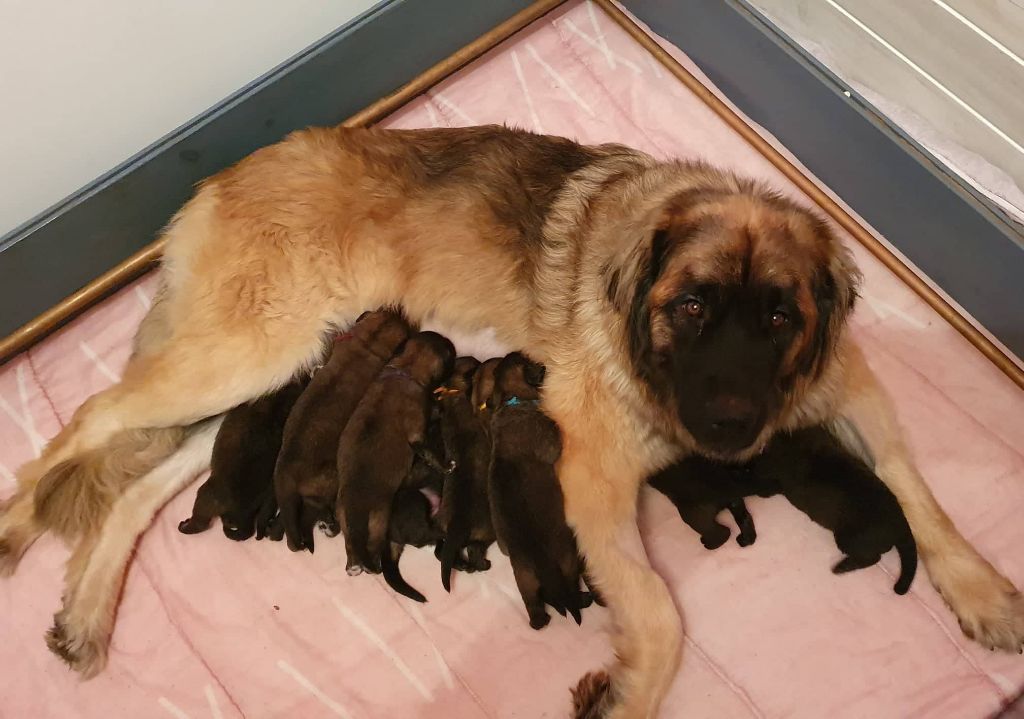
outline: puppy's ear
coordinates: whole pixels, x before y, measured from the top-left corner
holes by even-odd
[[[861,276],[848,249],[836,238],[826,224],[822,222],[815,228],[824,243],[830,247],[827,264],[818,268],[811,284],[811,291],[817,311],[817,319],[814,324],[812,337],[798,361],[799,371],[816,378],[828,364],[856,303]]]
[[[356,323],[360,322],[366,318],[368,316],[372,314],[372,311],[365,311],[356,319]]]

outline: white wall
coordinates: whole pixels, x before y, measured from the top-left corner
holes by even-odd
[[[37,0],[0,0],[0,235],[73,192],[265,72],[376,4],[374,0]]]

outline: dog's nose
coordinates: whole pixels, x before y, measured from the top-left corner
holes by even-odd
[[[743,434],[750,430],[758,418],[758,408],[751,400],[733,395],[726,395],[717,398],[708,403],[707,410],[707,415],[712,429],[723,434]]]

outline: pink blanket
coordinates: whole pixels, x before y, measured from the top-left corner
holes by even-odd
[[[457,577],[450,597],[440,588],[438,565],[427,550],[408,552],[402,569],[431,601],[422,607],[392,594],[377,578],[345,576],[342,541],[318,542],[316,555],[290,553],[283,544],[227,541],[217,528],[192,538],[177,533],[176,522],[189,514],[194,487],[170,503],[143,539],[127,581],[107,671],[83,684],[46,650],[42,637],[59,602],[65,548],[46,537],[30,551],[14,579],[0,582],[0,715],[5,719],[57,717],[447,717],[559,717],[568,712],[570,684],[609,658],[605,610],[589,609],[582,628],[557,616],[542,633],[530,630],[507,561],[492,548],[493,571]],[[760,534],[755,546],[705,551],[664,498],[648,493],[642,500],[642,521],[650,553],[684,609],[687,633],[683,664],[663,714],[670,717],[981,717],[996,714],[1024,688],[1024,657],[990,654],[962,637],[955,622],[921,572],[907,597],[893,595],[894,556],[877,567],[836,578],[828,570],[838,554],[830,536],[779,499],[750,501]],[[544,18],[383,123],[394,128],[503,122],[590,142],[618,141],[664,157],[701,157],[768,180],[785,192],[795,193],[785,180],[594,6],[576,2]],[[853,330],[896,399],[920,467],[966,536],[1019,586],[1024,585],[1024,395],[860,246],[853,247],[867,278]],[[115,381],[128,355],[131,336],[150,302],[154,278],[147,277],[0,369],[0,494],[13,489],[13,471],[54,434],[86,397]],[[475,338],[461,347],[489,355],[487,338]]]

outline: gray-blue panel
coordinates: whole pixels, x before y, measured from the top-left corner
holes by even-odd
[[[190,194],[195,183],[300,127],[336,124],[384,96],[532,3],[527,0],[393,0],[384,2],[147,149],[71,197],[0,239],[0,336],[6,335],[111,269],[149,243]]]

